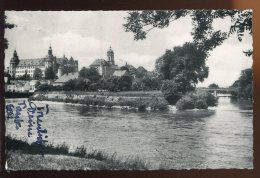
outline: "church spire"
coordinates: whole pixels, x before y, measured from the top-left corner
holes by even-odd
[[[111,47],[111,45],[109,49],[107,52],[107,59],[110,64],[115,65],[114,60],[114,53]]]
[[[52,56],[52,49],[51,45],[49,46],[48,55],[51,56]]]

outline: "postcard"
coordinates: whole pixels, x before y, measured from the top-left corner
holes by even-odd
[[[5,83],[6,169],[15,171],[24,170],[172,170],[207,169],[253,169],[253,120],[252,57],[253,51],[252,42],[252,10],[181,10],[110,11],[5,11]]]

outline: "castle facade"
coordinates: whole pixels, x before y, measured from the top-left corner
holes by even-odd
[[[57,77],[59,77],[65,73],[72,72],[78,72],[78,61],[73,59],[72,57],[69,59],[65,57],[65,54],[62,58],[58,58],[52,54],[52,49],[50,45],[48,52],[48,56],[47,54],[46,57],[33,59],[19,59],[19,57],[17,54],[16,50],[14,51],[13,56],[11,59],[10,64],[8,71],[8,72],[12,77],[16,78],[22,76],[26,73],[31,77],[33,77],[34,72],[36,68],[40,69],[42,73],[42,77],[44,78],[46,69],[51,67],[55,73]]]

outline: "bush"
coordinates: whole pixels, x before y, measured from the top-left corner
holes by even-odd
[[[89,85],[88,90],[91,91],[97,91],[98,89],[98,85],[95,83],[93,83]]]
[[[205,100],[201,99],[197,101],[195,101],[195,108],[200,109],[207,109],[208,107],[208,105]]]
[[[156,109],[161,110],[165,110],[169,107],[166,106],[168,105],[167,100],[166,102],[163,98],[159,98],[155,96],[154,95],[149,103],[150,103],[150,106],[152,110],[158,110]]]
[[[161,90],[166,100],[171,104],[176,104],[176,103],[181,97],[182,93],[179,91],[183,90],[181,89],[179,84],[173,81],[169,80],[165,80],[162,86]]]
[[[185,94],[176,104],[176,108],[180,110],[191,109],[195,109],[193,108],[200,109],[207,109],[209,105],[210,106],[216,106],[217,104],[217,98],[208,92],[204,91],[197,91],[193,92],[190,92]]]
[[[193,99],[197,101],[198,100],[205,100],[207,105],[210,106],[216,106],[217,104],[217,98],[213,95],[210,93],[206,91],[194,91],[196,92],[192,92],[190,93],[191,97],[195,98]]]
[[[189,96],[185,96],[180,99],[176,104],[176,108],[180,110],[192,109],[196,108],[195,107],[193,98],[188,95]]]

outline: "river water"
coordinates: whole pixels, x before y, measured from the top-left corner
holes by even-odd
[[[144,112],[130,111],[125,111],[118,109],[104,109],[90,108],[80,105],[74,105],[62,103],[48,102],[51,111],[45,116],[42,126],[48,130],[48,142],[55,144],[59,144],[64,142],[69,145],[72,150],[79,146],[83,145],[90,149],[98,149],[110,154],[116,153],[118,157],[123,159],[138,157],[148,163],[150,169],[201,169],[210,168],[214,169],[219,168],[253,168],[253,117],[252,104],[248,101],[234,101],[227,97],[220,97],[218,106],[207,110],[175,111],[177,110],[161,111],[148,111]],[[28,116],[26,112],[22,112],[22,117],[24,121],[20,129],[16,130],[13,120],[6,120],[6,135],[10,135],[22,139],[27,138],[27,126]],[[12,103],[17,104],[18,99],[6,99],[6,103]],[[38,105],[43,105],[47,102],[34,102]],[[35,141],[35,137],[26,140],[29,142]]]

